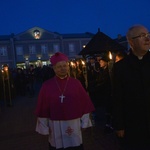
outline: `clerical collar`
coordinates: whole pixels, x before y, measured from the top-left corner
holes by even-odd
[[[55,76],[59,77],[57,78],[64,79],[68,77],[68,75],[67,75],[64,77],[60,77],[57,75]]]
[[[143,56],[138,56],[138,59],[141,60],[142,60]]]

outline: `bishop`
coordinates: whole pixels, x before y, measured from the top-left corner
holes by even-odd
[[[51,61],[55,73],[54,77],[44,82],[41,88],[39,93],[38,100],[35,112],[37,119],[36,131],[43,135],[49,135],[48,139],[50,150],[61,149],[65,150],[70,148],[73,150],[83,150],[83,145],[81,128],[87,128],[92,126],[90,118],[90,113],[95,110],[92,102],[89,96],[83,87],[79,80],[68,76],[69,69],[68,62],[68,58],[65,54],[58,52],[51,57]],[[64,97],[65,99],[65,103],[63,103]],[[60,92],[62,93],[60,97]]]

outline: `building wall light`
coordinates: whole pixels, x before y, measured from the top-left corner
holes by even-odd
[[[34,35],[35,39],[39,39],[40,37],[40,31],[38,30],[34,30]]]

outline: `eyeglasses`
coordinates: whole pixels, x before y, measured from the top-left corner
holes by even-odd
[[[150,38],[150,32],[146,33],[142,33],[141,35],[139,35],[131,38],[134,39],[139,38],[143,39],[146,38]]]

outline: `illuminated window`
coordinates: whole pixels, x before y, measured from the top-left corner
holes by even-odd
[[[47,65],[47,63],[48,62],[44,61],[43,60],[42,65]]]

